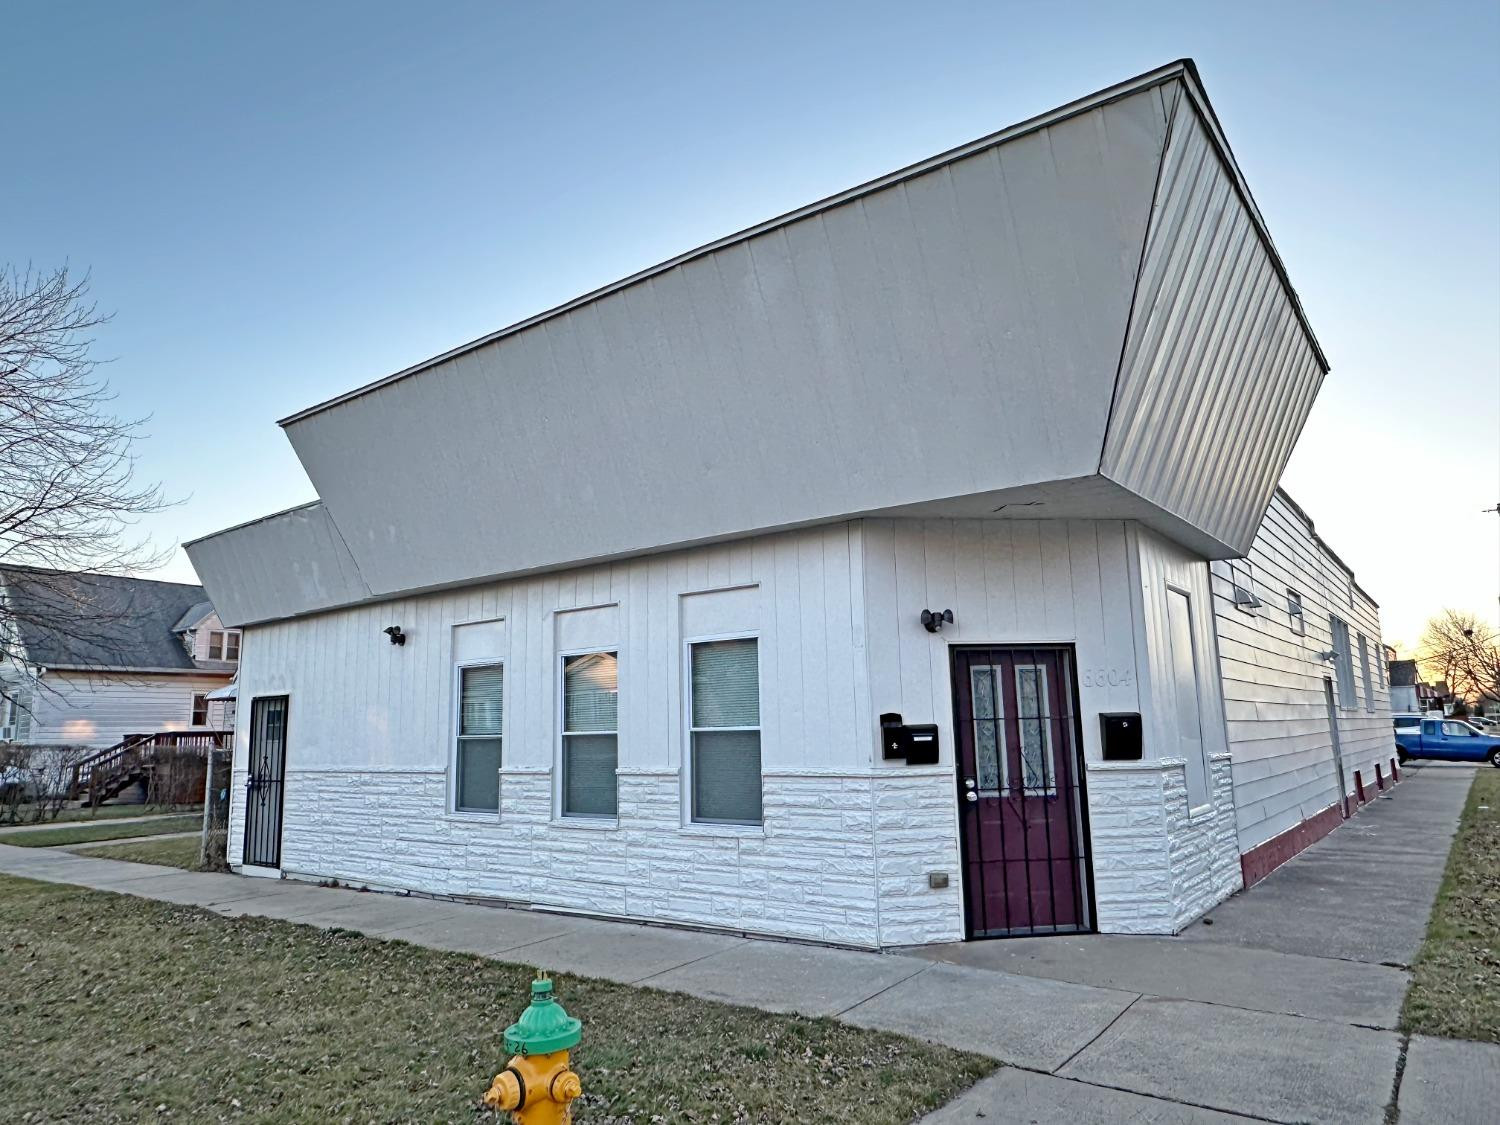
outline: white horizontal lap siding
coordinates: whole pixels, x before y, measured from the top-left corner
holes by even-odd
[[[217,690],[229,680],[227,676],[50,672],[43,676],[33,698],[33,717],[28,740],[35,743],[110,746],[129,734],[196,729],[191,724],[192,695]]]
[[[639,917],[765,930],[857,944],[876,944],[870,764],[875,732],[864,684],[860,525],[841,524],[415,597],[250,628],[241,667],[230,854],[239,856],[250,715],[257,696],[289,696],[284,866],[293,872],[438,892],[486,895]],[[684,608],[684,595],[705,594],[712,604],[734,606],[736,630],[758,634],[766,832],[748,834],[682,826],[684,623],[711,617]],[[613,606],[590,616],[600,646],[619,651],[619,825],[613,830],[554,823],[553,773],[557,751],[559,623],[566,610]],[[453,754],[454,626],[497,621],[464,657],[504,662],[504,742],[500,818],[453,815],[448,777]],[[407,643],[393,647],[382,631],[399,624]]]
[[[1212,563],[1215,614],[1229,742],[1232,753],[1241,850],[1246,852],[1337,803],[1338,788],[1323,680],[1333,679],[1347,784],[1352,794],[1358,770],[1368,795],[1375,791],[1377,763],[1387,775],[1394,748],[1384,670],[1378,607],[1360,591],[1350,575],[1317,540],[1304,517],[1278,492],[1273,498],[1245,563]],[[1318,658],[1333,647],[1330,614],[1348,623],[1355,698],[1342,699],[1335,666]],[[1234,606],[1232,573],[1250,582],[1263,605],[1250,614]],[[1295,634],[1288,610],[1288,588],[1301,594],[1306,635]],[[1373,712],[1368,704],[1359,659],[1358,636],[1366,637],[1370,660]]]

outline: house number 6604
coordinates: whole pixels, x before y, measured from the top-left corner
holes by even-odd
[[[1097,688],[1129,686],[1133,681],[1133,670],[1128,668],[1083,668],[1082,673],[1082,685],[1089,688]]]

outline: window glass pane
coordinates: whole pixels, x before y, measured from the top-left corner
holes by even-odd
[[[1027,791],[1045,791],[1053,786],[1053,772],[1050,719],[1046,678],[1042,669],[1034,665],[1018,665],[1015,669],[1018,729],[1020,737],[1023,784]]]
[[[240,634],[236,633],[226,634],[225,642],[224,659],[229,660],[237,660],[239,657]]]
[[[564,736],[563,812],[568,815],[615,816],[617,811],[616,773],[617,757],[617,737],[613,734],[575,734]]]
[[[754,638],[696,644],[692,646],[691,688],[693,728],[754,727],[759,725],[758,670],[758,645]]]
[[[499,794],[499,770],[501,763],[501,740],[497,738],[465,738],[459,740],[457,801],[458,807],[465,810],[497,810]]]
[[[565,657],[564,662],[564,730],[569,732],[617,731],[617,703],[618,699],[617,656],[613,653],[594,653],[584,655]]]
[[[503,706],[503,671],[500,665],[464,668],[461,674],[460,736],[500,736],[502,732]]]
[[[215,631],[210,631],[208,646],[208,658],[215,660],[222,659],[223,641],[223,633]]]
[[[693,819],[701,821],[719,821],[760,823],[762,818],[760,737],[758,731],[699,731],[692,735]]]
[[[976,782],[978,790],[997,791],[1002,789],[1006,755],[1003,723],[995,721],[1003,717],[1003,699],[997,691],[996,669],[992,666],[972,666],[970,672],[975,730]]]

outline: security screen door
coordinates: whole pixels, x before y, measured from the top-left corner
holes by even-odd
[[[954,648],[952,657],[966,925],[968,937],[1074,932],[1092,929],[1086,829],[1083,819],[1076,703],[1071,651],[1065,647]]]
[[[280,866],[281,836],[286,749],[287,696],[255,698],[252,703],[243,864],[275,868]]]

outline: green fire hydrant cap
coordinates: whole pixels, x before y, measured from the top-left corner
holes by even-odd
[[[524,1056],[545,1054],[573,1047],[581,1041],[581,1021],[568,1015],[563,1007],[554,999],[552,981],[542,976],[531,984],[532,1001],[517,1021],[505,1030],[505,1049],[511,1053]]]

